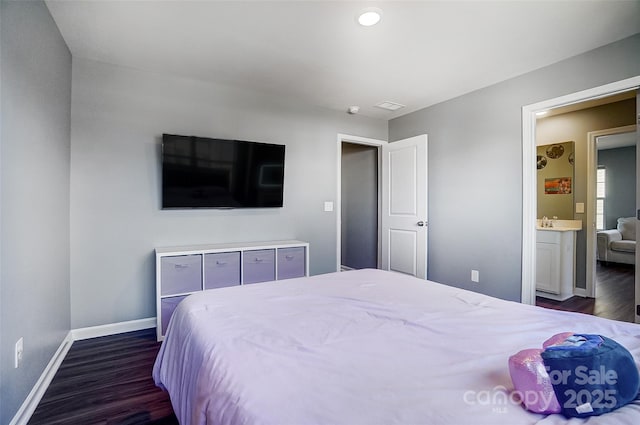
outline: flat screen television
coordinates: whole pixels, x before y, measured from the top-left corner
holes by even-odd
[[[262,208],[283,206],[283,194],[285,146],[276,144],[163,134],[162,151],[162,209],[191,208]]]

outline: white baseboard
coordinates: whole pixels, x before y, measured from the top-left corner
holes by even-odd
[[[71,346],[73,342],[72,335],[72,331],[69,331],[59,347],[45,368],[43,372],[12,420],[8,425],[26,425],[31,417],[43,396]]]
[[[8,425],[26,425],[34,412],[74,341],[146,329],[152,328],[156,328],[156,317],[148,318],[97,326],[81,328],[70,330],[27,397],[12,420]]]
[[[156,317],[148,318],[110,324],[89,327],[74,329],[71,331],[74,341],[82,340],[92,338],[117,334],[152,328],[156,328]]]
[[[588,297],[586,289],[582,288],[574,288],[573,294],[576,296],[579,296],[584,298]]]

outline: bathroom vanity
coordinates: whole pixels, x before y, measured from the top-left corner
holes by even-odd
[[[573,290],[575,283],[575,258],[576,232],[582,229],[582,220],[552,220],[552,227],[542,227],[542,223],[539,219],[537,224],[536,257],[536,295],[554,300],[563,301],[573,296]]]

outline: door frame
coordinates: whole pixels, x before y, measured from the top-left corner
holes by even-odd
[[[587,149],[587,200],[586,219],[584,225],[585,230],[587,230],[586,239],[586,247],[587,257],[585,262],[586,272],[586,287],[584,290],[577,287],[575,291],[577,295],[595,298],[596,294],[595,288],[596,264],[596,230],[595,226],[596,206],[596,179],[597,159],[598,155],[597,150],[597,138],[601,136],[620,134],[637,131],[635,125],[629,125],[620,127],[588,132],[587,137],[588,142]],[[638,172],[636,170],[636,180],[638,176]]]
[[[342,227],[341,217],[342,207],[342,143],[347,143],[377,147],[378,153],[377,174],[378,178],[377,183],[377,190],[378,196],[377,202],[378,206],[377,241],[377,266],[379,269],[381,262],[381,201],[381,178],[380,174],[381,164],[381,146],[388,144],[388,141],[384,140],[344,134],[339,133],[337,136],[337,151],[336,160],[337,180],[336,203],[335,207],[336,223],[336,271],[340,272],[341,266],[341,257]]]
[[[618,93],[640,88],[640,75],[630,78],[528,105],[522,106],[522,177],[523,181],[522,214],[522,265],[521,288],[521,303],[535,305],[536,296],[535,277],[536,257],[535,259],[537,206],[536,201],[536,146],[535,139],[536,113],[558,107],[582,102],[607,96]]]

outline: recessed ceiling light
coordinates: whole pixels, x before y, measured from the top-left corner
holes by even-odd
[[[363,26],[372,26],[376,24],[381,20],[382,14],[382,10],[378,8],[374,7],[369,7],[361,10],[357,17],[358,23]]]

